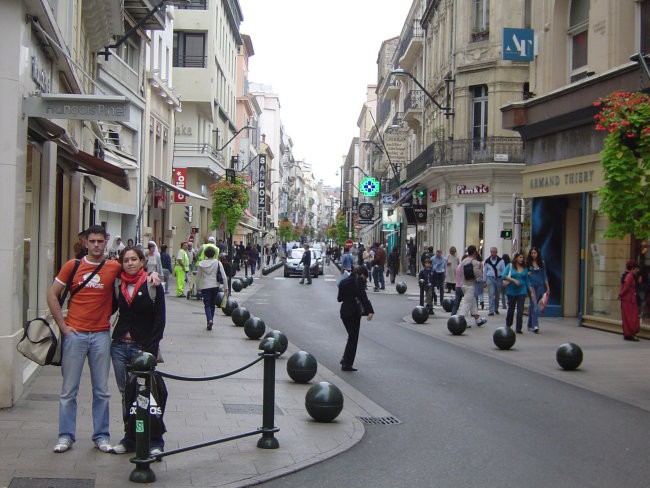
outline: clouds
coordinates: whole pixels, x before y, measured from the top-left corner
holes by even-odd
[[[411,0],[331,0],[327,3],[310,0],[239,0],[244,16],[240,31],[251,37],[255,54],[249,61],[250,81],[270,85],[280,98],[282,123],[294,143],[294,157],[304,159],[313,165],[315,175],[327,184],[338,186],[339,180],[335,173],[348,149],[352,138],[360,135],[356,124],[366,97],[367,84],[376,84],[378,52],[384,40],[399,36],[411,4]]]

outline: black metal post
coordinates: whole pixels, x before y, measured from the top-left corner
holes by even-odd
[[[262,353],[264,358],[263,398],[263,424],[261,428],[262,433],[262,437],[258,440],[257,447],[264,449],[275,449],[279,448],[279,442],[273,435],[277,430],[274,425],[274,412],[275,404],[274,400],[275,394],[275,363],[277,355],[274,351],[267,349]]]
[[[136,454],[130,461],[136,465],[129,477],[130,481],[138,483],[151,483],[157,480],[155,474],[151,469],[150,464],[156,460],[150,456],[150,418],[149,414],[151,393],[151,380],[153,371],[132,371],[137,377],[136,412],[136,425],[135,432]],[[129,410],[132,407],[127,404]]]

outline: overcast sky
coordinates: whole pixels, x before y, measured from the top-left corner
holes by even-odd
[[[340,179],[335,174],[349,148],[352,138],[360,135],[356,124],[364,102],[367,84],[376,84],[378,52],[384,40],[399,36],[412,0],[330,0],[326,2],[311,0],[239,0],[244,19],[240,31],[250,36],[256,54],[249,61],[249,81],[269,85],[280,98],[282,123],[294,143],[294,157],[312,163],[316,177],[333,186],[340,185]]]

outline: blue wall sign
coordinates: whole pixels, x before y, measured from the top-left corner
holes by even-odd
[[[502,59],[516,61],[534,61],[534,29],[507,28],[503,28],[503,35]]]

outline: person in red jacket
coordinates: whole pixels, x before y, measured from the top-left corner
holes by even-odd
[[[638,262],[634,260],[629,260],[626,264],[626,273],[623,275],[621,288],[618,297],[621,302],[621,312],[624,340],[635,341],[640,340],[635,336],[640,330],[640,324],[637,297],[637,278],[640,268]]]

